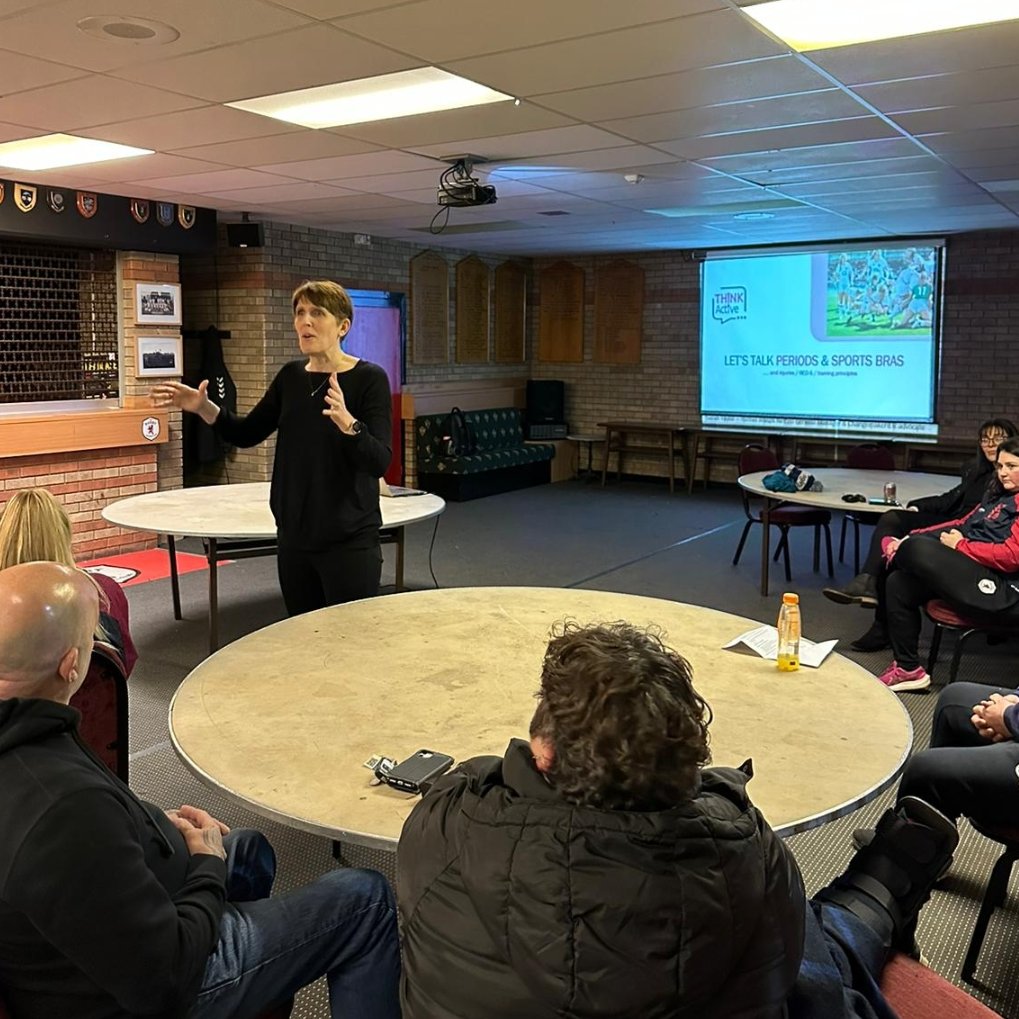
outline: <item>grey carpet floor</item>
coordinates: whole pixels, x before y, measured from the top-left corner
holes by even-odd
[[[759,528],[754,529],[738,568],[730,563],[744,518],[736,492],[731,486],[670,496],[663,483],[627,482],[604,487],[575,480],[449,506],[443,517],[408,528],[406,586],[411,590],[440,586],[531,585],[612,590],[700,604],[773,623],[784,584],[780,567],[773,568],[772,597],[762,598],[758,591]],[[168,740],[167,707],[175,687],[206,655],[207,574],[199,572],[182,577],[183,621],[173,620],[168,580],[128,588],[133,634],[141,656],[130,683],[131,784],[140,795],[168,807],[190,802],[205,806],[234,826],[259,826],[272,839],[280,858],[279,891],[299,886],[334,864],[327,841],[247,815],[197,781],[180,763]],[[1019,906],[1013,881],[1008,904],[992,919],[977,972],[981,985],[968,988],[958,976],[983,889],[999,848],[963,824],[962,841],[951,874],[923,912],[917,937],[933,968],[1010,1019],[1019,1019]],[[857,608],[836,606],[821,596],[828,577],[811,572],[810,534],[794,534],[792,546],[793,589],[799,591],[807,635],[841,640],[838,650],[876,673],[887,663],[887,653],[856,654],[847,645],[870,624],[871,615]],[[285,616],[275,577],[275,559],[248,559],[220,568],[221,643],[233,640]],[[871,824],[894,796],[890,792],[852,816],[789,839],[811,894],[839,872],[851,855],[851,830]],[[959,678],[986,683],[1019,684],[1015,644],[987,647],[977,638],[964,658]],[[915,749],[927,746],[935,694],[903,694],[915,727]],[[324,1019],[329,1013],[321,984],[298,997],[295,1019]],[[375,867],[393,879],[393,856],[348,848],[345,863]],[[388,548],[383,575],[384,593],[393,589],[393,549]],[[853,568],[836,564],[836,579],[849,580]],[[941,673],[947,672],[948,642]]]

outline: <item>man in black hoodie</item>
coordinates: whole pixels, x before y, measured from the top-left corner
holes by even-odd
[[[404,938],[403,1019],[861,1019],[893,1017],[875,982],[893,945],[911,940],[912,923],[959,839],[952,823],[912,797],[882,817],[872,843],[856,855],[846,872],[808,903],[793,855],[748,799],[749,768],[707,768],[709,709],[693,688],[690,665],[655,634],[617,623],[583,628],[568,623],[547,646],[530,743],[514,739],[503,758],[475,758],[433,783],[404,826],[398,852],[398,895]]]
[[[67,704],[86,676],[99,609],[99,591],[85,574],[54,563],[29,563],[0,571],[0,909],[0,994],[16,1019],[123,1019],[130,1017],[217,1019],[252,1015],[290,998],[301,987],[325,973],[334,1016],[398,1019],[399,956],[392,893],[382,876],[370,871],[336,870],[284,898],[268,899],[276,860],[267,841],[255,831],[232,832],[204,811],[187,805],[167,813],[138,799],[77,737],[78,713]]]

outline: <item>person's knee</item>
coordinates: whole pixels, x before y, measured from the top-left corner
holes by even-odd
[[[332,900],[339,911],[376,909],[382,912],[391,910],[395,913],[395,899],[392,887],[386,878],[379,872],[367,869],[347,868],[336,868],[319,877],[314,883],[314,887],[322,896]]]
[[[908,796],[914,796],[925,801],[953,819],[959,816],[961,812],[953,802],[954,773],[949,763],[935,750],[920,751],[910,758],[903,773],[898,792],[898,799]]]

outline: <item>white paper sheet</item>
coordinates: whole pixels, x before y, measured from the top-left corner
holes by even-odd
[[[777,661],[778,637],[776,626],[763,625],[739,635],[727,644],[723,645],[723,649],[738,650],[747,649],[763,658]],[[837,639],[816,643],[801,637],[800,644],[800,664],[817,669],[837,645]]]

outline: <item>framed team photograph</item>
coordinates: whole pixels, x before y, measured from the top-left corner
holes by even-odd
[[[182,338],[178,336],[138,336],[137,344],[136,377],[181,376],[183,372],[183,355]]]
[[[136,283],[136,323],[141,324],[152,324],[181,325],[181,287],[177,284],[149,283]]]

